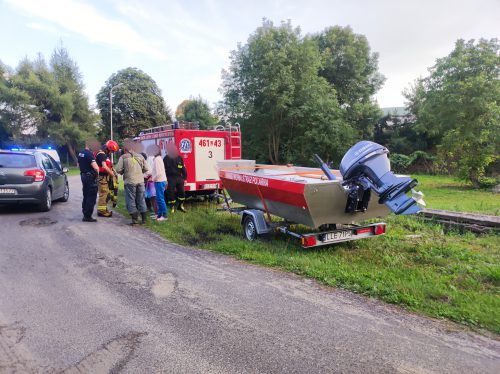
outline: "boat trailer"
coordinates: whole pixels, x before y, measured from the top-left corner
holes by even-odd
[[[249,240],[277,231],[299,239],[303,247],[307,248],[379,236],[386,234],[386,223],[382,222],[363,224],[358,224],[369,219],[385,217],[392,212],[405,215],[418,213],[421,209],[416,203],[423,204],[423,193],[412,190],[418,182],[410,177],[396,175],[391,172],[387,148],[373,142],[363,141],[353,146],[342,159],[339,170],[332,170],[315,154],[321,168],[298,167],[291,165],[259,165],[253,160],[240,160],[222,161],[218,163],[219,175],[223,185],[224,210],[240,215],[245,237]],[[304,233],[291,230],[293,224],[300,224],[316,230]],[[243,206],[231,207],[232,201]],[[379,199],[371,199],[373,193],[377,195]],[[406,195],[411,191],[411,196]]]

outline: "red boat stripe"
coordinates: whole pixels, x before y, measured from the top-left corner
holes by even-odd
[[[220,176],[225,188],[243,193],[250,194],[256,196],[260,199],[260,196],[257,185],[265,199],[279,202],[299,207],[308,207],[304,197],[304,184],[287,181],[278,180],[273,178],[267,178],[259,177],[243,181],[233,179],[236,173],[232,173],[228,176],[224,171],[220,171]],[[249,175],[247,174],[238,174],[237,178],[243,175]],[[228,179],[226,176],[232,177]]]

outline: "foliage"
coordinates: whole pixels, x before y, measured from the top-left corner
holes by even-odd
[[[223,71],[223,81],[221,89],[223,100],[219,105],[218,112],[225,120],[240,122],[245,135],[244,151],[248,157],[252,157],[264,162],[279,163],[286,162],[311,163],[313,153],[319,153],[326,161],[339,161],[347,147],[354,139],[354,130],[346,123],[344,114],[338,103],[335,89],[322,77],[318,73],[321,67],[321,56],[316,43],[310,38],[303,38],[299,28],[293,28],[290,22],[284,22],[277,26],[265,19],[262,25],[249,38],[245,45],[238,45],[237,49],[231,53],[229,70]]]
[[[498,158],[500,143],[500,105],[498,99],[500,95],[500,42],[496,39],[486,40],[482,39],[477,42],[458,40],[453,51],[448,56],[439,59],[431,69],[428,77],[419,80],[405,94],[409,102],[409,109],[418,117],[417,126],[418,132],[423,134],[437,144],[440,157],[449,163],[452,168],[456,168],[460,177],[469,180],[475,187],[479,187],[485,168]]]
[[[391,152],[408,155],[417,151],[428,151],[432,152],[432,141],[423,134],[417,132],[415,117],[411,115],[399,115],[387,114],[378,120],[374,127],[373,140],[378,143],[383,145],[388,148]]]
[[[0,62],[0,141],[5,144],[10,138],[14,142],[19,140],[22,134],[27,131],[33,126],[35,126],[38,118],[38,114],[34,107],[30,105],[30,97],[28,93],[13,84],[12,73],[9,68]]]
[[[345,109],[346,121],[358,131],[358,136],[362,138],[371,138],[373,125],[381,115],[379,107],[372,99],[373,95],[381,88],[385,79],[378,71],[378,54],[371,52],[368,41],[364,35],[355,34],[351,27],[332,26],[313,37],[319,48],[323,61],[319,74],[326,79],[335,88],[340,106]]]
[[[390,155],[391,169],[392,170],[396,172],[404,172],[411,164],[411,157],[403,154],[393,153]]]
[[[179,104],[175,112],[175,116],[178,120],[178,118],[183,116],[184,114],[184,109],[186,106],[190,101],[190,99],[185,99]]]
[[[405,173],[424,172],[428,173],[432,173],[437,170],[436,159],[434,156],[427,153],[423,151],[416,151],[408,155],[393,153],[390,154],[391,169],[396,172]]]
[[[54,51],[48,65],[40,54],[33,62],[27,59],[22,61],[12,75],[4,75],[0,83],[0,118],[1,126],[6,129],[10,137],[14,139],[21,137],[24,133],[31,133],[42,139],[50,139],[51,143],[66,146],[72,158],[76,161],[76,155],[75,148],[83,143],[84,138],[96,132],[96,117],[89,108],[88,99],[85,93],[81,75],[78,66],[70,57],[66,49],[58,46]]]
[[[148,75],[139,69],[130,67],[119,71],[111,76],[105,83],[97,95],[97,105],[100,111],[102,121],[105,125],[102,132],[104,137],[109,137],[110,123],[110,100],[109,96],[111,88],[121,84],[123,84],[113,90],[113,131],[116,138],[120,139],[137,136],[142,129],[159,126],[171,121],[171,110],[165,103],[160,90],[155,81]]]
[[[208,103],[200,97],[195,98],[191,97],[189,100],[185,100],[177,107],[176,112],[176,119],[181,121],[194,122],[198,122],[201,129],[207,129],[212,127],[216,125],[218,121],[211,111]]]

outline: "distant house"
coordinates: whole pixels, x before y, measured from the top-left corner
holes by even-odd
[[[389,115],[400,117],[405,116],[410,114],[406,108],[404,107],[384,107],[386,108],[381,108],[381,112],[382,111],[384,116]]]
[[[391,126],[394,124],[394,120],[397,120],[398,123],[414,123],[416,119],[414,115],[409,112],[406,107],[386,107],[381,109],[384,117],[389,116],[391,117],[386,121],[387,126]]]

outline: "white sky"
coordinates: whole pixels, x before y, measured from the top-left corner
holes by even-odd
[[[373,50],[380,53],[379,70],[388,80],[376,96],[381,107],[404,105],[402,90],[418,77],[424,74],[437,58],[448,55],[457,39],[486,38],[500,37],[500,0],[451,1],[441,0],[378,0],[322,0],[255,0],[184,0],[107,0],[103,1],[65,0],[0,0],[0,60],[14,68],[24,56],[33,57],[40,51],[48,58],[53,48],[61,42],[80,66],[91,102],[95,102],[95,95],[110,75],[120,69],[130,66],[138,67],[153,77],[162,90],[167,103],[173,110],[186,97],[200,95],[212,103],[220,99],[219,90],[221,69],[227,66],[229,53],[240,42],[244,43],[265,17],[277,23],[289,19],[305,33],[314,33],[333,25],[351,25],[355,32],[366,35]]]

